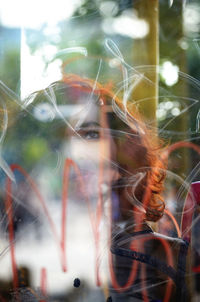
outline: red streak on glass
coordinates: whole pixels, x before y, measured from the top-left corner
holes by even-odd
[[[67,271],[66,250],[66,236],[67,216],[67,212],[68,190],[70,169],[73,168],[77,176],[83,196],[87,205],[92,228],[95,242],[96,264],[95,266],[96,270],[96,275],[97,285],[100,285],[99,268],[99,226],[102,214],[102,201],[101,190],[99,190],[99,200],[97,206],[96,213],[94,214],[91,208],[91,204],[87,195],[85,192],[83,178],[79,169],[75,162],[70,159],[66,159],[64,166],[63,177],[62,202],[61,238],[58,236],[55,225],[49,213],[48,208],[44,199],[33,180],[23,168],[16,164],[11,165],[10,167],[12,171],[17,170],[22,173],[35,193],[42,208],[48,220],[51,229],[61,253],[61,261],[62,269],[65,273]],[[11,253],[11,258],[13,278],[13,286],[16,290],[18,286],[18,278],[15,255],[13,216],[12,197],[12,181],[7,177],[6,188],[7,194],[5,202],[5,206],[8,219],[9,240]],[[111,253],[109,253],[109,263],[112,285],[118,292],[122,292],[132,285],[135,279],[138,265],[138,261],[133,261],[132,269],[127,282],[124,286],[119,286],[114,272]],[[200,153],[200,147],[190,142],[179,142],[170,146],[162,155],[168,157],[170,153],[179,148],[184,147],[189,147]],[[163,245],[166,251],[167,263],[172,264],[172,255],[171,250],[166,241],[159,239]],[[140,225],[143,219],[142,215],[135,214],[135,220],[137,224],[135,231],[140,231],[141,229]],[[41,287],[44,292],[46,292],[46,272],[43,268],[42,273]],[[167,302],[170,297],[172,280],[169,280],[164,301]],[[147,186],[143,201],[145,207],[150,193]],[[112,212],[110,205],[110,220],[109,224],[110,242],[111,238]],[[145,301],[147,298],[145,291],[143,294]],[[144,269],[142,274],[145,274]]]
[[[18,170],[26,179],[35,193],[42,208],[48,220],[51,229],[60,250],[61,254],[61,261],[62,269],[65,273],[67,271],[66,250],[66,239],[67,207],[69,176],[70,168],[74,169],[77,175],[84,198],[87,205],[92,228],[95,241],[96,259],[96,263],[99,261],[98,258],[99,253],[98,250],[99,227],[100,219],[98,219],[98,223],[96,223],[95,216],[100,217],[101,215],[99,212],[99,207],[98,207],[96,215],[93,215],[90,202],[85,192],[84,188],[84,184],[82,176],[78,167],[71,159],[66,159],[64,167],[63,178],[62,203],[62,210],[61,233],[61,239],[59,239],[54,222],[53,221],[48,210],[48,208],[44,199],[33,180],[29,175],[22,167],[17,164],[12,164],[10,167],[12,171]],[[13,278],[13,286],[16,290],[18,286],[18,278],[16,260],[15,255],[14,234],[13,217],[12,194],[12,181],[7,177],[6,190],[7,194],[5,204],[8,220],[9,240],[11,252],[11,258]],[[96,277],[97,285],[100,285],[100,279],[98,274]],[[98,270],[96,268],[96,273],[99,274]],[[98,268],[98,263],[94,266]]]
[[[41,271],[41,287],[40,285],[42,295],[45,296],[47,295],[47,273],[46,268],[42,268]]]

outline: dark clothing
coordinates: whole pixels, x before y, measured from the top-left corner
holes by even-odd
[[[131,302],[144,301],[143,293],[143,289],[145,289],[149,301],[163,301],[167,291],[170,291],[167,287],[170,278],[172,281],[172,288],[169,300],[167,301],[185,301],[189,302],[190,300],[188,289],[186,285],[186,258],[188,250],[188,244],[180,238],[172,238],[153,232],[151,228],[144,222],[139,232],[131,232],[130,227],[121,229],[114,233],[111,250],[113,257],[113,266],[118,284],[121,286],[125,285],[130,275],[134,260],[138,262],[136,276],[132,284],[124,292],[118,292],[114,287],[111,291],[112,293],[113,302]],[[170,250],[171,253],[173,264],[169,266]],[[133,242],[137,243],[134,250]]]

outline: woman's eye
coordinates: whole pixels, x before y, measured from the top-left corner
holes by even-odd
[[[95,140],[100,138],[100,134],[99,131],[93,130],[89,130],[91,131],[85,131],[82,135],[83,138],[90,140]]]

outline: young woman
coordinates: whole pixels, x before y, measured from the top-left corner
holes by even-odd
[[[66,125],[65,136],[69,138],[66,150],[66,155],[71,161],[72,165],[79,175],[76,179],[80,183],[80,177],[85,188],[81,191],[87,203],[93,222],[96,252],[96,276],[97,284],[101,285],[99,241],[101,236],[100,226],[102,221],[106,221],[108,234],[107,243],[109,252],[108,256],[110,301],[183,301],[190,299],[185,279],[187,254],[188,245],[182,240],[163,236],[154,232],[150,226],[151,222],[157,222],[164,215],[165,203],[162,195],[164,187],[165,173],[167,165],[159,139],[155,131],[147,128],[136,107],[130,100],[125,102],[111,91],[98,83],[88,79],[84,79],[74,75],[66,75],[62,81],[53,83],[45,90],[31,96],[31,101],[35,105],[45,98],[47,102],[51,103],[56,113]]]
[[[32,189],[38,200],[28,197],[28,204],[27,208],[31,207],[33,215],[40,222],[40,210],[45,217],[36,228],[40,238],[32,248],[26,244],[29,260],[36,255],[32,251],[39,251],[37,263],[42,259],[41,291],[48,294],[44,285],[47,271],[47,278],[52,285],[60,286],[61,282],[51,278],[50,274],[55,275],[55,265],[58,261],[56,252],[49,243],[49,237],[40,231],[40,224],[45,230],[49,227],[59,249],[62,269],[70,279],[77,274],[82,275],[81,280],[88,277],[91,283],[95,274],[96,285],[103,288],[107,300],[119,302],[150,301],[189,301],[189,293],[186,284],[187,260],[187,253],[188,245],[180,238],[170,238],[154,232],[150,225],[162,218],[165,210],[165,204],[163,196],[164,184],[167,163],[157,133],[146,126],[135,105],[131,100],[126,100],[115,94],[108,88],[92,80],[70,74],[64,76],[62,81],[53,83],[44,90],[32,94],[24,103],[24,107],[34,121],[34,125],[29,133],[34,138],[34,130],[38,133],[39,143],[44,145],[44,135],[51,152],[46,148],[37,166],[33,167],[37,176],[36,183],[18,164],[11,167],[13,171],[17,169],[25,176],[28,184]],[[16,267],[14,246],[11,239],[13,271],[15,290],[19,284]],[[59,179],[59,169],[63,170],[62,198],[58,197],[58,190],[54,193],[53,188]],[[91,254],[88,236],[88,227],[92,232],[94,247]],[[12,214],[8,218],[10,239],[13,235],[13,229]],[[84,221],[85,207],[87,209],[91,227]],[[79,293],[82,301],[89,301],[89,297],[81,294],[81,287]],[[52,162],[52,155],[56,154],[58,160],[55,166]],[[67,269],[66,254],[71,259],[69,271]],[[6,205],[8,212],[12,206],[9,197]],[[61,225],[61,237],[58,236],[57,224]],[[47,192],[48,205],[44,202],[43,195]],[[10,182],[8,184],[8,196],[12,195]],[[18,217],[14,217],[16,222],[14,228],[19,228]],[[76,278],[75,287],[79,287],[81,281]],[[94,256],[95,263],[92,270],[91,260]],[[57,207],[62,211],[62,215],[57,215]],[[20,255],[26,255],[20,252],[20,245],[16,249]],[[27,151],[34,150],[29,144]],[[99,296],[98,301],[106,300]],[[67,200],[72,205],[70,210]],[[63,277],[64,282],[71,282]],[[45,265],[50,265],[46,271]],[[31,238],[30,245],[34,244]],[[48,227],[44,226],[46,220]],[[46,168],[47,163],[51,168]],[[23,210],[22,216],[26,216]],[[73,192],[71,196],[68,191]]]

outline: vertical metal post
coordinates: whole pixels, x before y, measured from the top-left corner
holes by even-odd
[[[156,125],[156,111],[158,99],[158,73],[156,68],[159,64],[159,4],[158,0],[140,0],[135,2],[133,6],[137,13],[139,18],[144,19],[147,23],[148,29],[148,33],[145,38],[134,41],[133,60],[135,62],[134,65],[141,66],[147,66],[141,69],[141,74],[143,69],[146,73],[144,74],[150,81],[142,80],[133,92],[133,98],[135,101],[139,101],[139,109],[146,120],[153,124],[151,125]],[[149,67],[152,66],[152,68]]]

